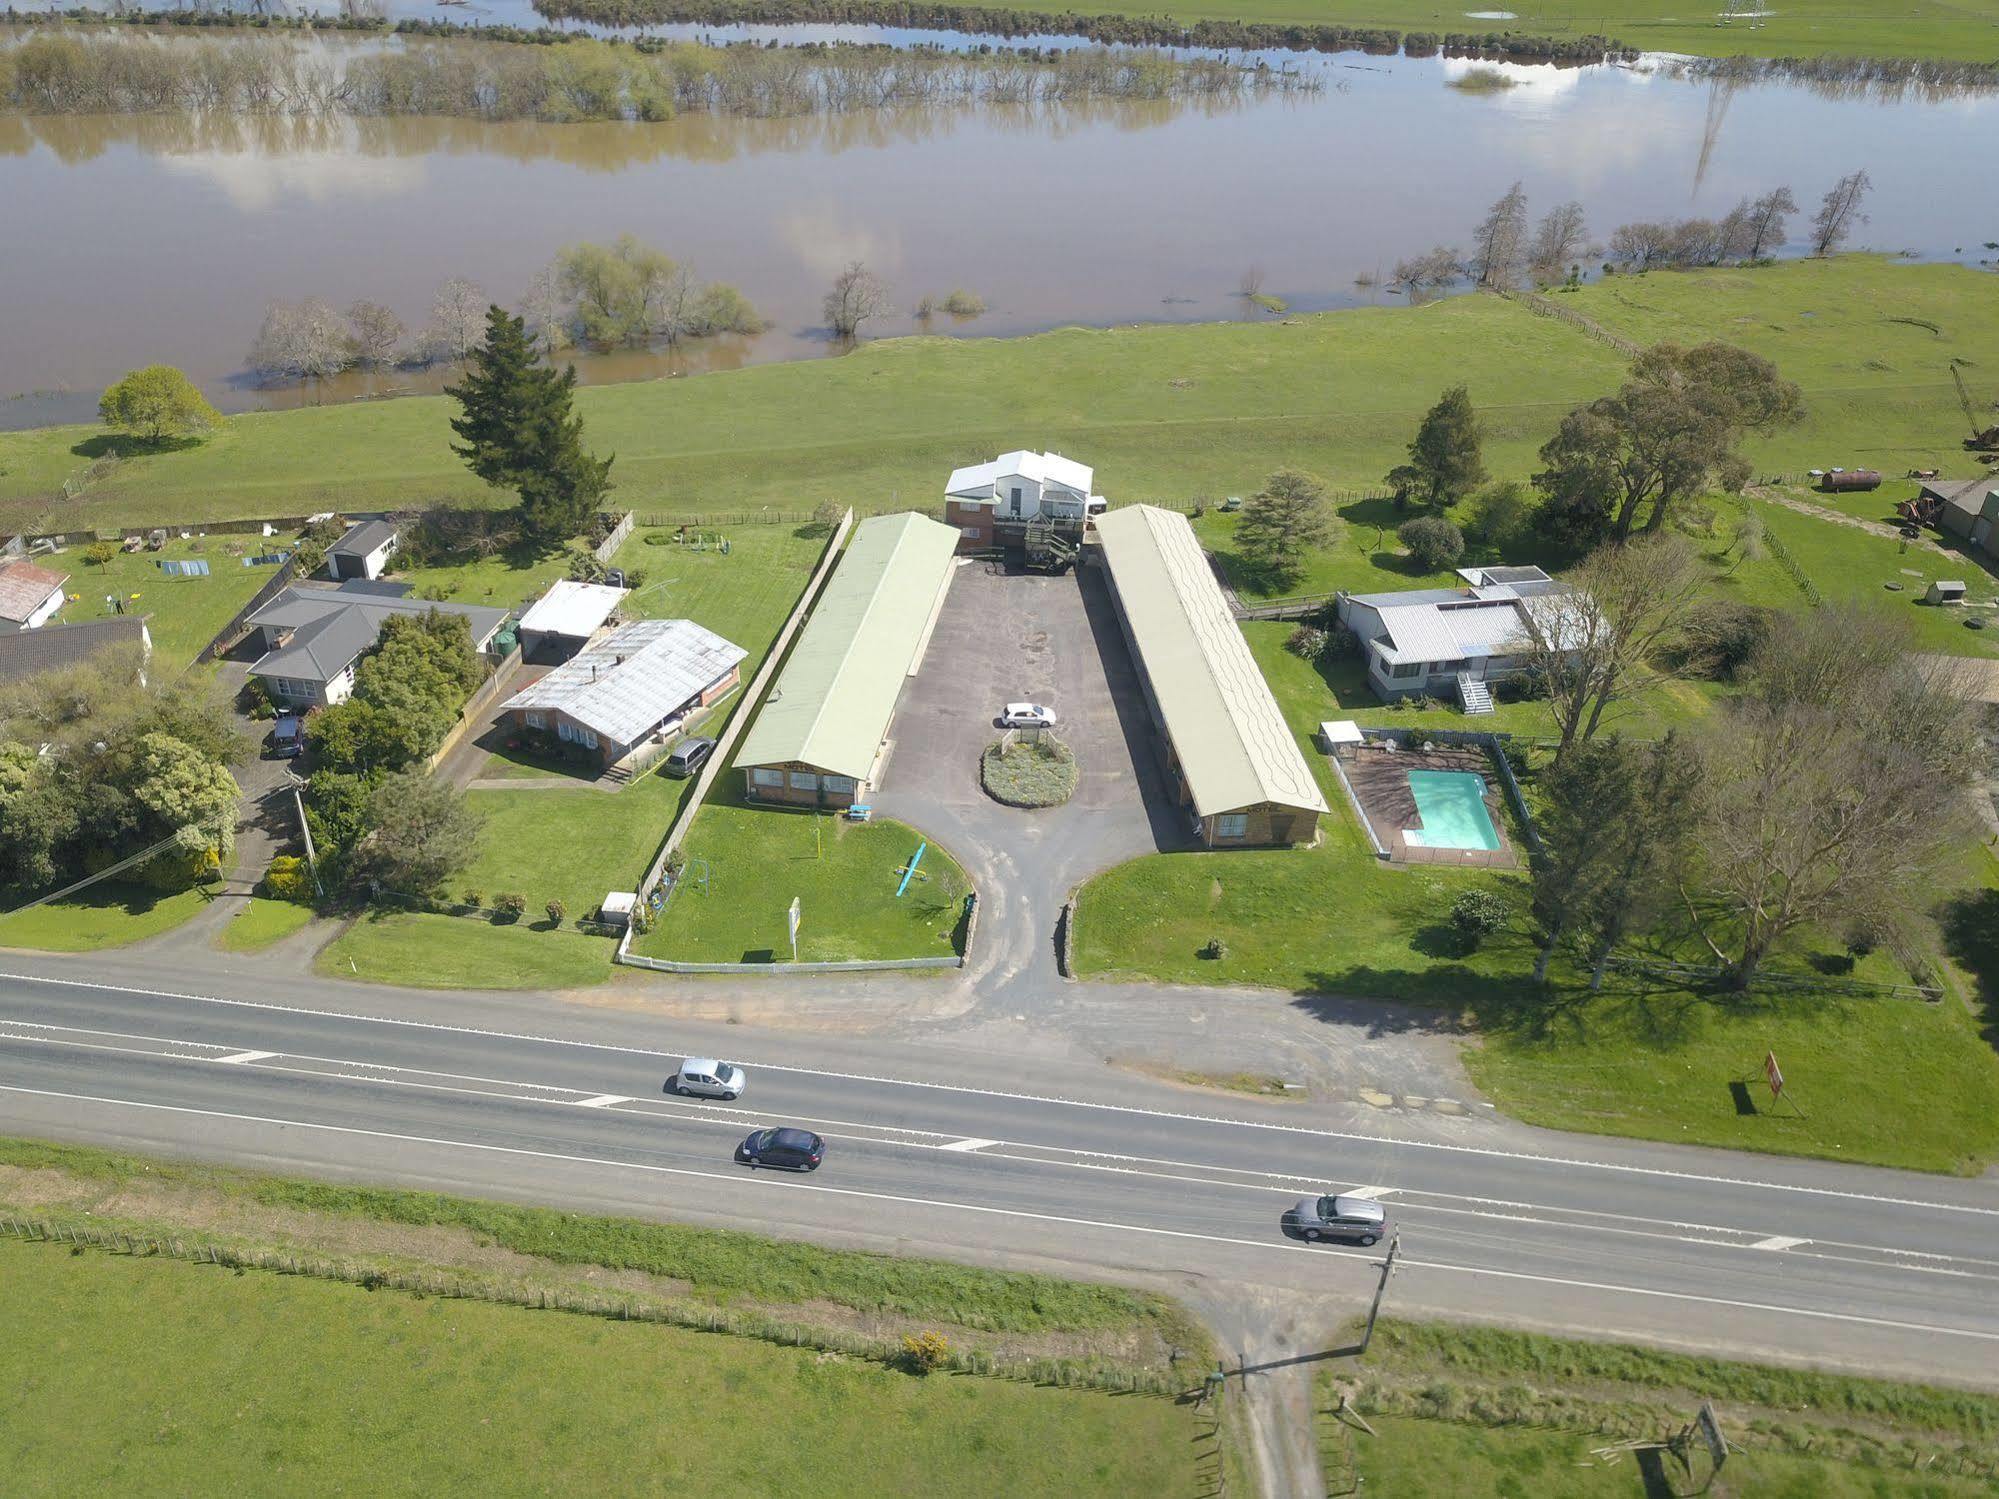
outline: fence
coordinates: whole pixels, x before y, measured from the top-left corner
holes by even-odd
[[[514,649],[500,659],[495,668],[465,702],[454,725],[425,764],[425,771],[433,770],[478,724],[487,710],[511,685],[511,677],[523,658],[517,643]]]
[[[656,971],[680,974],[724,974],[760,976],[823,975],[832,973],[962,968],[968,960],[967,954],[897,959],[755,963],[731,962],[704,963],[652,958],[624,951],[616,957],[619,963]]]
[[[1543,846],[1505,750],[1515,740],[1513,735],[1495,731],[1383,728],[1368,727],[1361,731],[1366,738],[1406,746],[1411,735],[1420,731],[1426,741],[1449,745],[1468,745],[1484,749],[1495,766],[1502,786],[1521,826],[1524,838],[1531,852],[1539,854]],[[1379,857],[1387,857],[1370,826],[1368,830]],[[1360,804],[1343,772],[1341,778],[1357,808]],[[1361,821],[1366,825],[1367,820],[1363,812]]]
[[[158,526],[136,525],[111,526],[94,530],[25,534],[19,539],[29,546],[48,544],[62,546],[86,544],[99,540],[123,540],[148,537],[154,529],[165,530],[169,536],[198,535],[262,534],[267,525],[275,533],[300,532],[313,517],[304,515],[275,517],[243,518],[193,522],[179,522]],[[348,521],[391,519],[409,512],[343,510],[338,513]]]
[[[1564,322],[1630,358],[1635,358],[1642,352],[1641,345],[1612,332],[1588,317],[1539,293],[1495,288],[1486,288],[1503,299],[1519,303],[1535,315]]]
[[[1338,754],[1334,753],[1329,757],[1350,805],[1364,831],[1376,858],[1386,860],[1389,856],[1389,852],[1380,839],[1358,795],[1352,785]]]
[[[195,665],[206,664],[233,647],[246,631],[248,619],[272,600],[296,578],[298,554],[295,550],[257,592],[196,656]]]
[[[617,523],[607,537],[594,548],[593,555],[600,564],[608,564],[611,558],[631,534],[635,524],[635,513],[627,511]]]

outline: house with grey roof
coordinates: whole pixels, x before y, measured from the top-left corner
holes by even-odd
[[[61,607],[67,576],[24,560],[14,559],[0,562],[0,633],[32,630],[40,627]]]
[[[1589,627],[1574,607],[1575,591],[1534,566],[1459,568],[1464,587],[1339,595],[1337,619],[1359,638],[1370,687],[1385,700],[1421,695],[1456,698],[1467,714],[1492,712],[1490,683],[1527,671],[1540,642]]]
[[[131,651],[136,664],[137,679],[142,683],[152,643],[145,615],[122,615],[47,625],[37,629],[0,634],[0,685],[80,665],[108,651],[123,649]]]
[[[651,619],[624,624],[545,674],[504,703],[501,713],[520,730],[552,736],[564,750],[612,767],[647,742],[661,742],[684,729],[693,717],[735,689],[747,651],[688,619]]]
[[[352,579],[371,580],[379,578],[399,543],[398,527],[391,522],[378,519],[355,523],[326,551],[326,564],[330,574],[337,582]]]
[[[351,695],[357,660],[375,644],[389,615],[438,613],[465,618],[475,649],[486,653],[509,615],[505,609],[409,598],[404,585],[354,580],[335,587],[294,583],[247,619],[260,653],[248,673],[263,683],[273,700],[302,709],[335,705]]]

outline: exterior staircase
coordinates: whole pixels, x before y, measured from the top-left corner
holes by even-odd
[[[1486,715],[1494,712],[1493,702],[1487,682],[1460,672],[1456,679],[1457,690],[1462,710],[1467,716]]]

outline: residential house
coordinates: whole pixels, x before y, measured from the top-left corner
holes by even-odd
[[[332,706],[351,695],[357,660],[377,642],[384,619],[395,614],[425,614],[433,611],[466,619],[475,650],[487,652],[509,613],[498,608],[407,598],[405,585],[351,580],[336,587],[294,583],[247,619],[260,654],[248,673],[262,682],[274,700],[299,709]]]
[[[1327,805],[1297,741],[1254,660],[1187,517],[1173,511],[1136,504],[1102,515],[1094,523],[1119,623],[1137,666],[1144,698],[1158,736],[1156,749],[1162,768],[1202,841],[1212,848],[1311,842]]]
[[[1385,700],[1420,695],[1456,697],[1467,713],[1491,712],[1490,683],[1528,670],[1536,647],[1551,631],[1571,632],[1580,627],[1572,601],[1573,590],[1533,565],[1458,569],[1463,587],[1338,596],[1337,618],[1359,638],[1371,688]]]
[[[918,514],[872,516],[860,523],[736,756],[751,801],[811,807],[846,807],[869,800],[887,757],[889,732],[903,687],[920,666],[955,567],[956,532]]]
[[[371,580],[379,578],[399,544],[398,527],[387,520],[371,520],[356,523],[326,551],[326,563],[331,577],[337,581],[356,579]]]
[[[649,741],[662,740],[682,730],[692,716],[735,689],[746,650],[687,619],[654,619],[625,624],[538,679],[504,703],[501,713],[521,730],[550,734],[609,768]]]
[[[64,587],[68,576],[20,559],[0,563],[0,634],[40,628],[59,609],[65,598]]]
[[[1936,522],[1940,529],[1963,540],[1973,549],[1992,557],[1999,557],[1999,475],[1979,479],[1926,481],[1920,487],[1921,498],[1936,505]]]
[[[152,643],[145,615],[123,615],[71,622],[51,624],[38,629],[0,634],[0,684],[79,665],[109,650],[131,649],[137,662],[139,683],[143,684]]]
[[[572,659],[605,625],[630,590],[606,585],[559,580],[520,617],[518,632],[524,661],[558,663]]]
[[[1020,450],[1003,454],[995,460],[953,470],[946,484],[945,521],[960,533],[960,549],[969,550],[1000,545],[1031,523],[1047,522],[1073,530],[1079,537],[1085,521],[1108,507],[1103,497],[1092,494],[1093,469],[1056,454]]]

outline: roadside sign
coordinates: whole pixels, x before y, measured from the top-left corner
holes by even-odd
[[[1764,1071],[1774,1100],[1782,1094],[1785,1081],[1777,1060],[1773,1052],[1766,1052],[1764,1063]]]
[[[1717,1415],[1710,1401],[1702,1403],[1696,1418],[1696,1430],[1708,1449],[1715,1470],[1719,1470],[1725,1463],[1730,1450],[1729,1445],[1721,1431]]]
[[[800,922],[800,898],[794,897],[789,906],[787,914],[788,932],[793,961],[797,962],[797,941]]]

